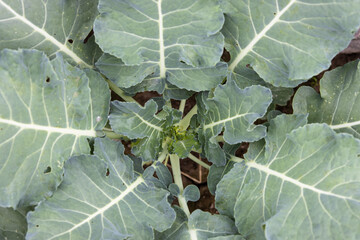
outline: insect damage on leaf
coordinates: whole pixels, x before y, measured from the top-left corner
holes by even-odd
[[[18,1],[0,0],[0,193],[0,239],[219,239],[295,239],[358,239],[360,235],[359,161],[360,151],[360,86],[359,61],[354,61],[324,74],[322,80],[319,73],[327,70],[336,54],[346,48],[360,24],[360,0],[283,1],[243,0],[126,0]],[[207,183],[193,185],[194,165],[190,161],[196,164],[198,172]],[[237,156],[239,148],[246,153],[241,159]],[[148,91],[158,92],[150,97]],[[351,52],[357,46],[350,44]],[[184,171],[189,179],[184,181]]]

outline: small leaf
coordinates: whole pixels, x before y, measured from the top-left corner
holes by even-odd
[[[262,138],[266,135],[266,127],[261,125],[254,125],[255,120],[264,116],[268,107],[272,100],[271,91],[265,87],[259,86],[253,86],[243,89],[238,88],[233,81],[229,81],[226,85],[219,85],[215,90],[213,98],[197,97],[199,103],[198,120],[201,124],[199,131],[199,141],[203,144],[203,148],[206,156],[209,160],[220,166],[225,164],[225,157],[220,148],[215,138],[219,134],[224,130],[224,140],[230,144],[235,144],[243,142],[251,142],[256,141]]]
[[[223,148],[225,155],[226,153],[226,164],[223,166],[217,166],[214,164],[210,167],[208,176],[207,177],[207,183],[209,190],[212,195],[215,195],[216,186],[226,173],[230,171],[234,164],[234,162],[230,160],[228,156],[233,155],[234,155],[238,148],[239,148],[240,144],[231,145],[226,143],[225,142]]]
[[[172,145],[173,149],[173,153],[177,154],[179,157],[180,158],[186,158],[189,154],[194,146],[198,144],[198,143],[194,135],[194,134],[185,133],[186,135],[183,139],[175,141]]]
[[[171,173],[167,167],[163,164],[159,162],[157,162],[155,166],[156,173],[159,179],[164,185],[168,187],[173,181],[172,182],[172,177]]]
[[[150,160],[150,161],[154,160],[157,154],[160,150],[164,131],[163,127],[166,121],[155,116],[157,109],[157,104],[152,100],[150,100],[142,107],[136,103],[130,103],[126,102],[114,101],[111,104],[111,113],[109,117],[111,127],[116,133],[124,135],[132,139],[142,139],[133,147],[133,153],[138,156],[142,157],[146,161]]]
[[[219,182],[225,174],[231,170],[234,164],[234,162],[232,161],[227,161],[227,163],[223,166],[216,166],[215,164],[211,165],[207,179],[207,182],[209,190],[211,194],[215,195],[216,187]]]
[[[191,184],[186,187],[183,192],[183,195],[186,201],[196,202],[197,201],[200,199],[200,191],[197,186]]]
[[[180,194],[180,190],[179,188],[175,183],[171,183],[168,188],[171,194],[175,196],[178,196]]]

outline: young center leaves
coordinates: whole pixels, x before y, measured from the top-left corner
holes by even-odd
[[[333,129],[339,132],[346,132],[351,134],[358,138],[360,138],[360,84],[360,68],[359,61],[355,61],[349,63],[342,67],[337,68],[329,72],[325,73],[324,77],[320,81],[320,95],[312,88],[304,86],[299,88],[294,97],[293,102],[294,113],[299,114],[309,114],[309,122],[321,122],[326,123]]]
[[[16,1],[6,0],[0,0],[0,50],[6,48],[14,49],[23,48],[36,49],[45,52],[51,59],[59,52],[63,54],[64,58],[73,63],[88,67],[93,66],[97,58],[101,55],[101,51],[94,41],[94,38],[89,35],[92,29],[93,22],[98,13],[97,9],[98,1],[79,0],[65,1],[61,0],[49,1],[33,0],[29,1],[23,0]]]
[[[153,100],[149,100],[143,108],[138,103],[130,103],[117,101],[111,102],[111,113],[109,117],[110,123],[112,128],[116,133],[124,135],[132,139],[139,139],[136,145],[135,149],[141,149],[135,152],[146,161],[151,161],[155,159],[161,148],[161,145],[165,130],[164,126],[166,121],[165,119],[161,119],[155,115],[158,110],[157,104]]]
[[[135,173],[132,160],[124,154],[123,144],[107,139],[96,138],[94,155],[83,155],[71,158],[65,165],[65,171],[64,180],[52,198],[40,203],[35,212],[31,212],[28,216],[29,228],[26,239],[46,240],[55,239],[125,239],[153,239],[154,230],[162,232],[170,227],[175,219],[175,213],[167,199],[169,192],[155,186],[152,182]]]
[[[251,146],[244,162],[236,164],[224,177],[217,186],[216,195],[216,205],[219,212],[235,218],[236,225],[240,233],[247,239],[357,239],[360,235],[360,221],[359,217],[360,211],[360,174],[360,141],[349,134],[338,134],[325,124],[312,124],[298,127],[305,124],[306,120],[304,116],[290,116],[282,115],[271,121],[266,141],[266,145],[261,147],[258,143]]]
[[[4,207],[13,207],[34,205],[44,198],[50,196],[60,183],[64,163],[72,154],[86,153],[90,151],[88,139],[96,136],[96,130],[101,130],[106,123],[109,110],[110,92],[107,85],[102,79],[99,73],[88,70],[84,71],[72,66],[63,60],[60,55],[51,61],[43,53],[36,50],[2,50],[0,54],[0,164],[0,205]]]
[[[225,16],[225,23],[222,32],[225,37],[225,48],[230,52],[229,73],[234,77],[241,76],[246,66],[252,67],[263,80],[276,86],[294,87],[329,67],[333,57],[347,46],[358,28],[360,20],[360,0],[349,1],[337,0],[332,1],[326,0],[315,1],[311,0],[291,0],[285,1],[275,0],[271,1],[255,0],[250,1],[240,0],[220,0]]]
[[[95,20],[94,29],[97,42],[103,51],[112,55],[104,55],[97,63],[97,67],[107,76],[120,87],[130,87],[140,83],[146,78],[153,80],[159,79],[170,83],[180,88],[197,91],[209,90],[220,83],[226,74],[226,63],[218,63],[222,54],[224,41],[223,36],[219,32],[224,22],[224,17],[219,5],[216,0],[185,0],[180,2],[176,0],[161,0],[149,1],[145,0],[129,1],[99,0],[99,7],[100,16]]]

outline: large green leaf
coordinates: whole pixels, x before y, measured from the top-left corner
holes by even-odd
[[[221,215],[211,215],[210,213],[199,210],[195,210],[188,218],[184,212],[179,208],[175,206],[175,210],[177,215],[176,219],[171,228],[161,233],[156,232],[155,238],[161,240],[165,239],[174,240],[191,240],[195,239],[200,240],[205,240],[213,238],[211,237],[225,236],[237,234],[237,231],[233,221],[229,218],[225,216]]]
[[[175,214],[167,200],[169,193],[165,190],[156,187],[149,181],[135,174],[131,159],[123,154],[124,150],[123,144],[107,139],[96,138],[95,143],[95,155],[83,155],[71,158],[65,165],[65,171],[64,180],[52,198],[43,202],[32,212],[28,214],[29,229],[27,239],[45,240],[57,239],[153,239],[153,230],[163,231],[169,228],[175,219]]]
[[[293,108],[295,113],[309,114],[309,122],[313,123],[318,122],[326,123],[333,129],[339,132],[346,132],[351,134],[360,139],[360,86],[360,65],[358,60],[347,64],[332,71],[326,73],[320,82],[320,96],[313,88],[304,86],[298,89],[293,100]]]
[[[220,148],[215,137],[224,130],[223,136],[225,141],[230,144],[235,144],[243,142],[251,142],[256,141],[262,138],[266,135],[266,127],[261,125],[253,125],[256,120],[264,115],[272,100],[271,91],[267,88],[260,86],[253,86],[243,89],[238,88],[233,81],[229,81],[226,85],[219,85],[215,90],[213,98],[204,99],[198,98],[199,102],[198,120],[201,124],[199,131],[199,140],[203,145],[205,154],[208,159],[218,165],[225,165],[225,159],[224,153],[220,153]]]
[[[326,69],[330,66],[331,60],[334,56],[348,45],[360,23],[360,0],[305,0],[301,1],[297,0],[270,1],[256,0],[222,0],[221,4],[226,17],[222,32],[225,36],[226,48],[230,53],[231,57],[229,68],[230,73],[241,74],[248,64],[267,82],[276,86],[293,87]]]
[[[99,6],[100,16],[95,20],[94,28],[96,39],[103,51],[121,59],[120,60],[108,55],[104,56],[96,65],[111,79],[121,87],[129,87],[138,84],[146,77],[164,79],[181,88],[198,91],[211,89],[221,82],[226,74],[226,64],[220,63],[216,66],[220,59],[223,49],[223,36],[219,32],[225,20],[219,5],[216,0],[185,0],[180,2],[175,0],[157,0],[153,1],[139,0],[124,1],[108,0],[99,0]]]
[[[108,87],[99,74],[90,70],[84,71],[72,66],[64,61],[60,56],[51,61],[42,53],[36,50],[2,50],[0,54],[0,150],[0,206],[16,208],[20,205],[34,204],[51,194],[59,184],[61,179],[63,164],[70,155],[89,152],[88,138],[96,137],[96,130],[101,130],[107,121],[107,116],[109,109],[110,93]]]
[[[234,217],[238,231],[248,239],[321,239],[358,239],[360,235],[360,191],[360,157],[360,141],[348,134],[337,134],[325,124],[315,124],[298,127],[305,124],[304,117],[281,115],[271,121],[268,134],[266,138],[266,147],[245,156],[245,162],[236,164],[233,168],[222,180],[217,187],[216,206],[220,212]]]
[[[63,0],[53,0],[49,1],[35,0],[28,1],[24,0],[15,1],[9,0],[0,0],[0,49],[7,48],[15,49],[22,48],[29,48],[43,51],[52,58],[59,52],[65,54],[66,58],[72,62],[90,67],[102,53],[95,43],[93,38],[86,38],[92,29],[93,21],[98,14],[97,9],[97,5],[98,1],[76,0],[69,1]]]
[[[22,209],[14,210],[11,208],[4,208],[0,207],[0,240],[21,240],[25,239],[27,228],[26,214],[27,210],[26,209]]]

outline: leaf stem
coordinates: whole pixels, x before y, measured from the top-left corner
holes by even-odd
[[[179,157],[175,154],[170,154],[171,167],[174,179],[175,184],[179,187],[180,191],[180,193],[177,197],[179,202],[179,204],[182,209],[189,218],[190,214],[190,211],[187,205],[186,199],[185,199],[183,195],[183,191],[184,189],[182,180],[181,175],[180,165],[180,161]]]
[[[184,112],[184,111],[186,103],[186,99],[182,100],[181,100],[179,108],[179,112],[180,110],[183,114]]]
[[[129,96],[127,96],[123,90],[122,90],[111,81],[105,77],[104,78],[107,82],[108,83],[111,90],[113,91],[124,100],[127,102],[136,102],[137,104],[137,101],[133,98]]]
[[[172,108],[171,100],[167,100],[165,103],[165,105],[171,108]]]
[[[157,161],[162,163],[166,158],[168,155],[168,149],[166,148],[164,149],[163,147],[163,150],[159,156],[157,160]]]
[[[169,154],[168,154],[165,159],[164,165],[167,166],[169,158]]]
[[[129,140],[126,136],[119,134],[116,133],[110,130],[110,131],[105,129],[105,127],[102,131],[105,133],[106,137],[111,138],[109,139],[114,139]]]
[[[189,127],[192,116],[195,116],[193,115],[197,114],[197,105],[195,105],[187,114],[179,123],[179,126],[180,130],[185,130]]]
[[[233,155],[230,155],[230,157],[229,161],[237,162],[237,163],[245,161],[244,160],[244,159],[237,157]]]
[[[157,161],[162,162],[167,158],[169,152],[168,151],[168,145],[171,141],[171,140],[168,136],[162,143],[162,151],[160,155],[159,156]]]
[[[193,161],[197,163],[203,167],[207,169],[210,169],[210,165],[209,165],[202,161],[192,154],[191,153],[188,155],[188,159],[189,158]]]

